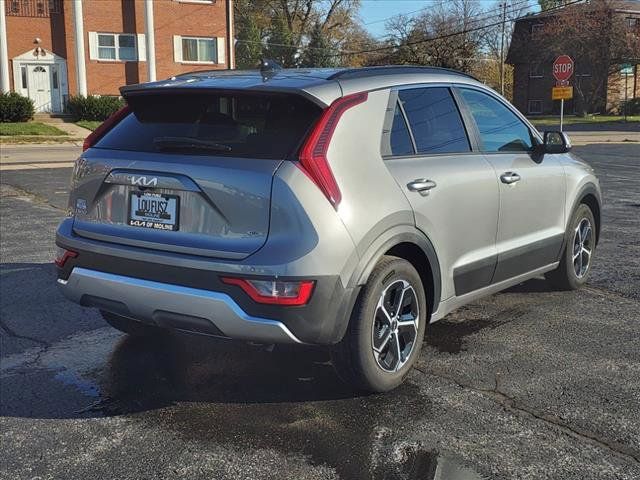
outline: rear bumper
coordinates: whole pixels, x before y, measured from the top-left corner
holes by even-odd
[[[175,328],[211,334],[239,340],[247,340],[268,343],[303,343],[280,321],[250,316],[239,307],[228,294],[139,279],[82,268],[74,268],[67,280],[58,279],[58,283],[64,295],[71,300],[82,305],[96,307],[152,324],[167,328]]]
[[[216,261],[195,256],[155,251],[83,238],[73,234],[70,218],[61,223],[56,236],[56,245],[78,252],[77,258],[70,258],[58,272],[58,282],[65,295],[71,300],[86,306],[94,307],[162,327],[173,328],[262,343],[297,343],[327,345],[339,342],[345,333],[351,310],[358,293],[358,288],[346,288],[338,275],[287,275],[285,271],[250,263],[250,259],[236,262]],[[221,276],[232,276],[257,279],[278,277],[283,280],[315,280],[315,287],[309,302],[303,306],[284,306],[257,304],[238,286],[222,283]]]

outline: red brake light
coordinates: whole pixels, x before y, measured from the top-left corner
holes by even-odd
[[[324,111],[310,133],[299,154],[300,165],[310,178],[320,189],[336,209],[341,201],[341,193],[333,175],[326,156],[331,138],[342,115],[348,109],[366,101],[368,97],[368,92],[362,92],[338,98]]]
[[[77,252],[60,248],[59,247],[54,262],[58,267],[62,268],[70,258],[74,258],[78,256]]]
[[[126,116],[131,112],[129,105],[126,105],[110,116],[90,134],[85,139],[83,143],[83,151],[84,151],[91,147],[110,130]]]
[[[304,305],[310,300],[314,285],[314,281],[307,280],[299,281],[261,280],[256,280],[228,277],[221,277],[222,283],[239,286],[252,300],[258,303],[287,306],[299,306]]]

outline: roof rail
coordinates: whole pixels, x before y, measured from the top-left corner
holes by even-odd
[[[364,78],[379,75],[387,75],[407,73],[444,73],[462,76],[478,81],[478,79],[469,74],[452,69],[432,66],[406,65],[390,65],[388,66],[378,66],[355,68],[348,68],[337,72],[328,77],[327,80],[331,80],[343,78]]]

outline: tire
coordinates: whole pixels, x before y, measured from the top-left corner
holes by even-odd
[[[591,209],[585,204],[580,204],[572,216],[565,234],[564,248],[560,258],[560,263],[557,269],[545,274],[546,279],[555,287],[561,290],[575,290],[581,287],[587,282],[596,245],[595,219]],[[580,255],[574,259],[575,252],[580,248]]]
[[[341,379],[358,390],[377,392],[389,391],[400,385],[419,356],[428,316],[428,307],[423,285],[420,276],[413,266],[406,260],[390,256],[384,256],[373,269],[366,284],[362,289],[354,306],[346,333],[343,339],[331,348],[332,363]],[[404,295],[404,307],[397,316],[400,293]],[[399,349],[405,354],[396,355]],[[386,302],[381,302],[384,293]],[[374,352],[374,344],[379,348]],[[412,326],[411,319],[415,319]]]
[[[162,331],[160,328],[150,325],[145,324],[133,319],[106,311],[100,310],[100,312],[103,318],[109,325],[118,330],[127,334],[138,337],[145,336],[158,336]]]

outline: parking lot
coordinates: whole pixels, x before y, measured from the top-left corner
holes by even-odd
[[[151,340],[130,338],[107,326],[96,311],[67,302],[55,288],[53,232],[65,211],[70,168],[54,164],[1,171],[1,256],[0,477],[15,479],[81,478],[324,479],[638,479],[640,470],[640,144],[621,141],[616,143],[589,143],[573,149],[596,169],[604,192],[603,229],[589,285],[578,292],[554,292],[543,279],[533,280],[458,310],[427,330],[426,344],[418,364],[400,389],[386,394],[363,396],[346,389],[336,378],[324,352],[273,349],[182,335]],[[58,147],[55,158],[65,160],[64,147]]]

